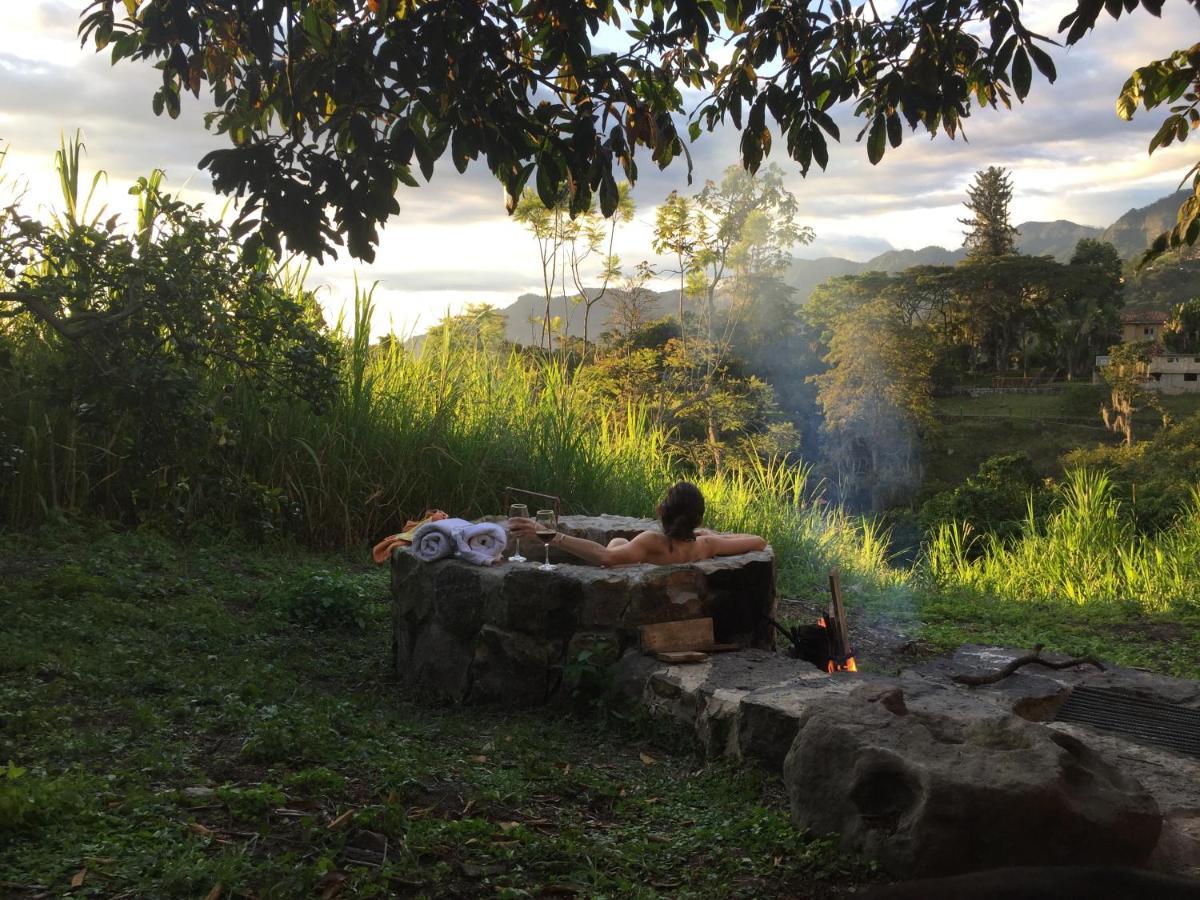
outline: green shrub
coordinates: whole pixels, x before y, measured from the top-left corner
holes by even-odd
[[[920,524],[926,533],[934,533],[944,524],[957,523],[968,526],[973,533],[979,535],[989,534],[1006,541],[1019,535],[1032,510],[1035,517],[1041,518],[1048,509],[1050,495],[1028,456],[1022,453],[992,456],[981,464],[977,472],[956,488],[935,495],[922,505],[919,515]]]
[[[345,628],[364,629],[372,619],[372,608],[377,605],[378,581],[373,576],[332,571],[323,571],[299,576],[279,587],[272,598],[280,610],[292,620],[302,624],[324,628]]]

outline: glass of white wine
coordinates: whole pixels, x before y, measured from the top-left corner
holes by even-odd
[[[512,504],[509,508],[509,518],[529,518],[529,510],[526,504]],[[516,542],[516,553],[510,557],[510,561],[519,563],[527,561],[526,557],[521,555],[519,537]]]
[[[537,568],[542,571],[554,571],[557,566],[549,562],[549,544],[558,535],[558,526],[556,514],[553,509],[537,510],[535,522],[535,532],[537,536],[545,544],[545,562]]]

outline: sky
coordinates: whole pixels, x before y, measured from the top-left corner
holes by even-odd
[[[962,202],[974,172],[991,164],[1009,168],[1014,185],[1013,222],[1065,219],[1099,227],[1174,190],[1196,156],[1195,140],[1148,156],[1146,148],[1163,115],[1141,113],[1129,124],[1115,116],[1115,97],[1133,68],[1193,42],[1200,19],[1184,0],[1167,0],[1161,20],[1140,11],[1116,23],[1103,15],[1096,30],[1070,51],[1053,50],[1060,77],[1050,86],[1036,74],[1030,98],[1010,111],[978,110],[964,123],[968,142],[907,134],[903,145],[872,168],[849,115],[837,115],[844,143],[832,146],[829,170],[800,177],[799,167],[778,150],[767,159],[782,166],[800,205],[799,221],[816,229],[816,242],[796,252],[805,257],[836,255],[862,261],[891,248],[960,247]],[[5,27],[0,33],[0,147],[9,151],[2,170],[8,190],[19,184],[30,207],[51,206],[59,193],[52,160],[61,135],[81,130],[87,150],[85,170],[107,172],[95,202],[131,218],[135,208],[127,186],[156,167],[167,171],[167,188],[220,212],[225,204],[196,165],[207,151],[223,146],[225,138],[205,132],[203,103],[185,95],[183,114],[176,120],[154,117],[150,102],[159,74],[148,65],[128,62],[112,67],[106,55],[81,47],[75,31],[86,0],[5,0]],[[482,165],[473,165],[462,176],[443,160],[429,184],[400,190],[401,213],[385,227],[375,262],[369,266],[346,256],[313,268],[310,278],[332,320],[351,298],[354,282],[377,283],[375,333],[417,331],[474,301],[505,307],[523,293],[540,291],[540,269],[534,240],[505,214],[502,188]],[[737,159],[737,134],[730,129],[703,135],[690,149],[696,163],[690,187],[682,163],[659,173],[642,153],[634,222],[618,229],[615,249],[627,271],[654,255],[650,247],[655,208],[671,191],[694,192]],[[1051,36],[1074,0],[1030,0],[1024,18],[1032,29]]]

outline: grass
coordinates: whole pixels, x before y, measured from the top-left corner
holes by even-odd
[[[779,780],[752,767],[706,766],[675,738],[633,718],[429,707],[401,693],[390,677],[386,574],[291,549],[255,550],[213,539],[183,547],[146,533],[115,534],[60,524],[37,539],[7,535],[0,545],[0,761],[0,867],[7,897],[59,896],[80,880],[72,896],[179,897],[413,896],[798,897],[829,893],[829,880],[862,882],[871,872],[790,826]],[[314,592],[334,599],[314,608]]]
[[[1041,476],[1059,478],[1063,473],[1062,456],[1079,447],[1116,446],[1121,438],[1105,430],[1098,411],[1106,395],[1102,386],[1086,384],[1067,385],[1063,393],[1052,395],[994,395],[941,398],[935,401],[935,414],[940,416],[940,430],[925,446],[926,481],[922,486],[923,497],[955,487],[977,471],[980,464],[991,455],[1025,452]],[[1175,420],[1200,412],[1200,394],[1164,396],[1160,399]],[[1152,411],[1145,411],[1134,421],[1139,439],[1151,437],[1161,424]]]

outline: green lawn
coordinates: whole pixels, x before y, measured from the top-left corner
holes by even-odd
[[[1039,472],[1046,477],[1058,477],[1063,470],[1059,458],[1074,448],[1118,444],[1121,438],[1105,430],[1098,410],[1106,396],[1101,385],[1069,385],[1063,393],[1052,395],[1023,395],[1013,394],[939,398],[935,403],[935,414],[939,420],[939,432],[926,442],[924,459],[926,476],[922,489],[922,497],[953,488],[976,472],[981,462],[993,455],[1026,452]],[[1200,412],[1200,394],[1161,397],[1164,407],[1176,420]],[[1149,409],[1135,419],[1135,437],[1148,438],[1156,432],[1161,422]]]
[[[390,675],[385,573],[287,550],[255,550],[210,539],[182,547],[149,535],[110,535],[60,526],[40,541],[0,533],[0,896],[130,897],[471,896],[530,897],[793,897],[838,895],[827,884],[869,881],[870,869],[841,857],[829,843],[794,831],[778,779],[755,768],[703,764],[680,737],[609,709],[575,716],[562,709],[520,713],[430,707],[402,694]]]

